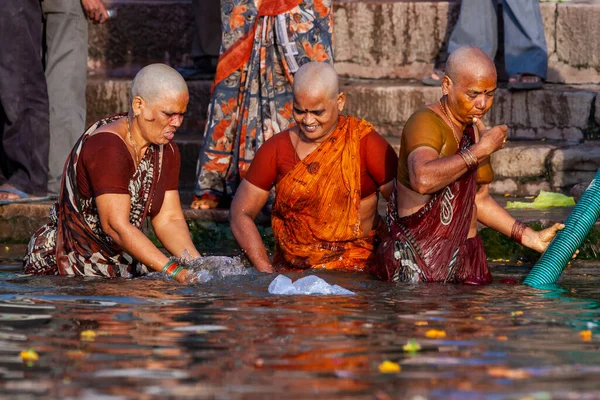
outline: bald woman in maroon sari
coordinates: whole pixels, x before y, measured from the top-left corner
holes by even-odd
[[[438,103],[429,105],[415,112],[405,125],[401,140],[396,187],[390,198],[387,218],[389,233],[378,248],[378,262],[369,271],[381,279],[402,282],[445,282],[475,284],[487,284],[492,282],[481,238],[477,234],[477,221],[508,236],[527,247],[543,252],[562,226],[557,224],[538,233],[512,217],[489,195],[488,186],[494,177],[489,160],[490,155],[504,146],[508,127],[503,125],[486,128],[480,120],[492,106],[497,85],[496,70],[492,60],[480,49],[475,47],[463,47],[454,51],[448,59],[446,75],[442,81],[443,95]]]

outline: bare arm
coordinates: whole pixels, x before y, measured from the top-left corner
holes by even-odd
[[[391,181],[379,187],[379,191],[385,199],[385,200],[389,200],[389,198],[393,189],[394,185],[393,186],[394,180]]]
[[[509,237],[511,236],[512,228],[516,220],[489,195],[489,189],[488,185],[483,185],[478,191],[476,196],[477,216],[479,222]],[[565,226],[561,224],[555,224],[547,229],[539,231],[535,231],[529,227],[523,232],[522,245],[542,253],[546,249],[558,231]]]
[[[158,238],[168,251],[175,256],[181,256],[186,249],[191,257],[195,258],[200,256],[192,242],[188,227],[182,211],[178,190],[170,190],[165,192],[164,200],[160,211],[152,220],[152,225]]]
[[[140,230],[130,224],[129,220],[130,212],[130,196],[125,194],[104,194],[96,197],[96,203],[102,227],[105,233],[109,235],[123,250],[154,271],[160,271],[168,259]],[[183,282],[187,274],[181,273],[176,276],[178,281]]]
[[[242,250],[247,256],[253,265],[258,271],[271,273],[274,272],[271,262],[268,257],[264,244],[254,221],[256,217],[267,202],[269,197],[269,191],[264,190],[252,184],[245,180],[243,180],[238,188],[231,205],[229,216],[232,232],[238,244]]]
[[[461,156],[457,154],[447,157],[439,158],[438,152],[432,148],[428,147],[419,147],[410,153],[408,157],[409,178],[413,190],[421,194],[432,194],[455,181],[467,171],[467,165]],[[480,140],[469,148],[480,163],[487,158],[494,152],[502,148],[506,137],[507,125],[496,126],[487,130],[481,121],[477,120],[475,124],[481,136]]]

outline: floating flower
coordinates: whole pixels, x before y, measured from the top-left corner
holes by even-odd
[[[502,341],[507,341],[508,339],[508,337],[506,336],[499,336],[498,335],[497,340]]]
[[[425,335],[429,338],[433,338],[438,339],[447,337],[446,336],[446,332],[442,330],[431,329],[427,331]]]
[[[403,350],[406,352],[413,353],[417,352],[421,350],[421,346],[415,339],[411,339],[403,346]]]
[[[37,352],[31,348],[30,349],[21,351],[19,355],[21,359],[26,365],[30,367],[33,366],[34,362],[38,361],[39,360],[39,356]]]
[[[94,341],[97,335],[95,331],[91,330],[85,330],[80,333],[80,339],[83,341]]]
[[[590,330],[585,330],[580,332],[579,333],[579,334],[582,340],[585,341],[591,341],[592,335],[592,331]]]
[[[401,369],[400,365],[394,362],[387,360],[386,360],[379,365],[379,371],[382,373],[396,373],[401,371]]]
[[[524,314],[523,311],[514,311],[516,312],[511,312],[511,316],[522,316]]]

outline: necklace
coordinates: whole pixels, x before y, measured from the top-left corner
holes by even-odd
[[[130,124],[129,117],[127,117],[127,129],[128,137],[130,141],[134,151],[134,157],[136,165],[136,168],[138,164],[139,166],[139,156],[137,146],[132,136],[130,129]]]
[[[316,174],[318,171],[320,167],[320,163],[318,162],[312,162],[308,164],[303,160],[305,159],[300,159],[299,161],[303,163],[302,164],[306,166],[308,172],[312,175]],[[300,143],[301,139],[299,135],[299,133],[297,139],[295,146],[294,147],[294,162],[297,163],[299,158],[298,151],[297,151],[299,143]]]
[[[440,108],[447,119],[451,128],[453,137],[456,143],[458,148],[460,149],[460,142],[458,138],[458,136],[455,132],[455,126],[448,114],[440,99],[438,102]]]

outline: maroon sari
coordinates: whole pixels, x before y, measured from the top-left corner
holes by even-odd
[[[400,282],[433,282],[483,284],[491,283],[492,278],[487,266],[487,261],[480,236],[468,239],[477,188],[477,169],[471,169],[454,182],[432,195],[429,201],[418,211],[406,217],[399,217],[397,210],[397,190],[393,190],[388,205],[387,222],[390,233],[383,239],[377,251],[377,262],[368,271],[382,280]],[[470,146],[474,141],[473,126],[468,126],[463,135],[460,146],[461,149]]]
[[[93,135],[98,128],[126,116],[118,115],[101,120],[92,125],[82,136],[72,150],[65,165],[60,197],[53,207],[50,214],[50,222],[42,227],[35,233],[30,241],[24,261],[24,273],[51,275],[78,275],[112,277],[128,277],[148,273],[147,268],[122,250],[102,229],[94,197],[87,199],[81,196],[77,183],[77,165],[81,151],[87,139]],[[130,180],[128,189],[130,197],[130,223],[141,230],[144,222],[152,207],[152,202],[161,171],[164,146],[150,145]]]

